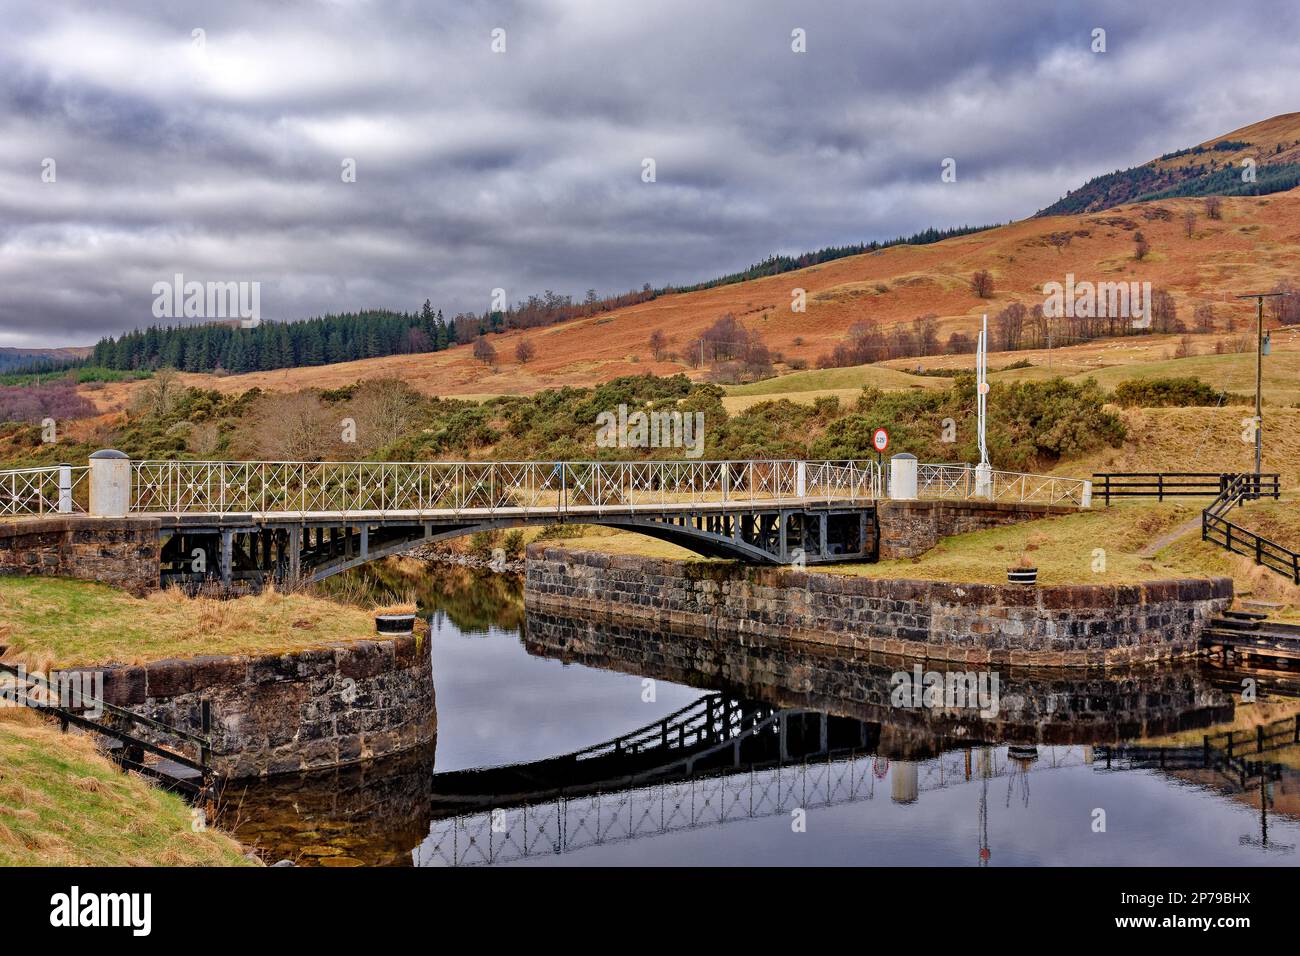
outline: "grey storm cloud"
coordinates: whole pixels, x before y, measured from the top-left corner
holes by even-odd
[[[427,297],[447,313],[486,308],[497,286],[513,301],[547,288],[575,295],[706,279],[775,254],[905,234],[927,227],[997,222],[1029,215],[1088,178],[1295,108],[1298,9],[1292,1],[1230,4],[1201,0],[1177,3],[910,0],[906,3],[553,0],[513,3],[171,3],[155,11],[123,1],[32,5],[0,2],[0,346],[80,344],[152,322],[153,284],[182,272],[189,281],[260,281],[263,316],[286,319],[369,306],[414,309]],[[955,158],[959,181],[941,184],[940,163]],[[1090,52],[1093,28],[1107,30],[1107,53]],[[791,52],[791,30],[806,31],[807,53]],[[655,159],[657,182],[641,182],[644,158]],[[356,160],[357,182],[342,182],[342,162]],[[492,31],[505,30],[505,53],[491,51]],[[56,181],[41,181],[46,158],[56,161]]]

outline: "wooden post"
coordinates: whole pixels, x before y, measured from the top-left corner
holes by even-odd
[[[302,531],[301,526],[293,526],[288,530],[289,566],[288,576],[290,581],[294,584],[298,582],[300,575],[301,554],[300,550]]]
[[[232,582],[233,546],[233,531],[225,528],[221,531],[220,558],[220,574],[223,587],[229,587]]]
[[[200,727],[203,740],[200,746],[200,762],[206,769],[211,765],[211,744],[210,740],[211,722],[211,701],[205,698],[200,701]]]

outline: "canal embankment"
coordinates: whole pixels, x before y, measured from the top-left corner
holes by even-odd
[[[1056,666],[1116,666],[1194,655],[1200,633],[1210,618],[1231,604],[1233,591],[1231,578],[1187,578],[1116,584],[1068,584],[1033,586],[896,578],[876,578],[742,565],[734,562],[657,559],[532,545],[529,550],[524,602],[529,609],[558,610],[602,620],[664,624],[743,638],[749,635],[928,659],[999,665]]]
[[[101,687],[103,700],[173,729],[210,738],[212,767],[227,780],[337,767],[431,745],[437,729],[432,667],[426,635],[420,630],[407,634],[375,635],[375,613],[302,593],[283,594],[268,588],[259,595],[228,600],[187,596],[173,589],[140,598],[104,585],[47,577],[0,577],[0,604],[6,611],[0,634],[6,662],[22,663],[30,670],[89,675],[79,686]],[[140,738],[170,748],[181,744],[163,729],[135,728]]]

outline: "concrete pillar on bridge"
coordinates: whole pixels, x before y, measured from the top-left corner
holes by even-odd
[[[73,512],[72,482],[71,466],[64,464],[60,464],[58,472],[58,513],[67,514]]]
[[[890,471],[890,498],[894,500],[915,500],[918,496],[918,462],[915,456],[904,452],[892,456]]]
[[[131,487],[131,462],[127,455],[117,450],[106,449],[93,453],[89,459],[89,513],[94,516],[107,517],[125,517],[129,511]]]
[[[806,497],[807,481],[807,464],[804,460],[797,463],[796,476],[796,498],[802,499]]]

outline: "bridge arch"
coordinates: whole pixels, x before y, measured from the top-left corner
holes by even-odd
[[[163,525],[165,540],[160,553],[162,583],[196,584],[217,579],[228,585],[237,581],[296,580],[314,582],[386,557],[398,555],[416,547],[478,533],[558,523],[555,518],[524,515],[414,520],[340,518],[326,521],[249,515],[195,520],[185,515]],[[858,506],[734,511],[707,509],[690,512],[596,515],[560,519],[559,523],[602,526],[644,535],[677,545],[702,556],[735,559],[752,563],[773,564],[874,558],[879,531],[874,504]]]

